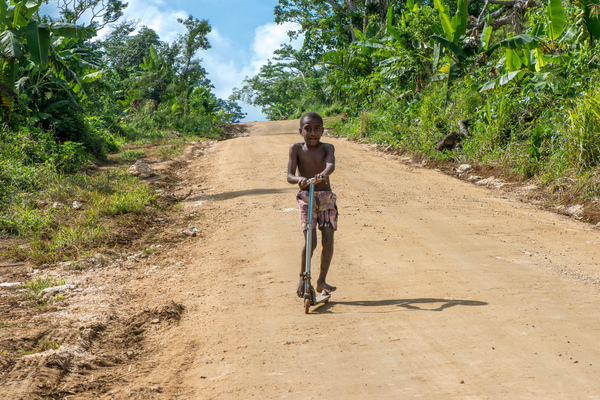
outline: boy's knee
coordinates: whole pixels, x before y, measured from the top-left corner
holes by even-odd
[[[332,247],[334,243],[334,231],[332,230],[323,230],[322,235],[322,244],[325,248],[325,246],[330,246]]]

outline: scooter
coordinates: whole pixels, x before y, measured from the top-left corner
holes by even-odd
[[[323,290],[321,294],[317,295],[315,290],[311,284],[311,277],[310,273],[311,269],[312,227],[313,204],[314,198],[314,188],[315,178],[311,178],[307,182],[309,185],[309,200],[308,211],[306,245],[306,259],[305,270],[302,275],[304,280],[304,304],[305,314],[309,313],[310,306],[313,306],[327,303],[331,297],[331,294]]]

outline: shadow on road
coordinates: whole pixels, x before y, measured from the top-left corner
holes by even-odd
[[[297,187],[291,187],[288,189],[282,189],[284,188],[276,189],[272,188],[268,189],[252,189],[237,191],[198,196],[185,199],[186,202],[201,201],[226,200],[244,196],[252,196],[274,194],[289,193],[293,193],[297,192]]]
[[[398,306],[409,310],[430,311],[442,311],[448,308],[458,306],[484,306],[489,304],[486,302],[471,300],[447,299],[425,298],[418,298],[416,299],[377,300],[353,301],[331,301],[324,305],[314,309],[314,313],[323,313],[330,312],[331,307],[335,305],[339,305],[365,307],[377,307]]]

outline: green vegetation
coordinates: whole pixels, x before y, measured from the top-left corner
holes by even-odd
[[[54,19],[39,12],[43,0],[0,1],[0,237],[16,236],[28,240],[30,246],[10,249],[6,255],[42,262],[52,262],[67,258],[75,260],[93,247],[116,240],[113,227],[131,217],[154,212],[159,208],[151,188],[121,171],[91,169],[107,160],[111,154],[121,152],[110,160],[130,164],[147,155],[144,144],[158,142],[166,145],[159,158],[167,159],[181,154],[185,144],[192,140],[222,137],[224,123],[238,121],[243,117],[240,106],[232,100],[222,100],[217,97],[197,54],[211,47],[206,35],[212,30],[208,22],[191,16],[172,22],[182,24],[186,31],[171,43],[162,42],[154,30],[131,21],[119,21],[127,4],[119,0],[96,1],[48,2],[58,7],[59,17]],[[110,32],[98,41],[97,31],[107,25]],[[73,211],[73,200],[85,205],[79,210]]]
[[[37,298],[41,291],[47,288],[57,286],[61,286],[66,284],[66,280],[57,278],[50,276],[44,278],[40,276],[34,281],[26,281],[23,285],[24,288],[29,290],[28,299]]]
[[[37,346],[31,350],[27,350],[22,348],[20,349],[22,354],[25,355],[29,354],[33,354],[49,350],[56,350],[60,348],[61,344],[51,341],[48,340],[41,343]]]
[[[43,300],[38,298],[39,294],[45,289],[51,287],[64,285],[67,284],[65,280],[49,276],[45,278],[40,276],[34,281],[27,281],[23,284],[23,288],[28,289],[28,293],[27,297],[30,303],[34,304],[41,310],[45,309],[48,305],[57,301],[62,300],[64,296],[59,294],[55,296],[47,302]]]
[[[119,223],[119,217],[152,212],[148,207],[155,207],[155,197],[148,185],[123,171],[108,170],[102,173],[84,174],[49,174],[47,181],[37,187],[35,201],[25,192],[4,207],[4,211],[0,216],[0,231],[13,235],[31,237],[30,247],[27,251],[13,249],[11,256],[30,258],[39,262],[55,262],[68,257],[75,257],[86,250],[114,240],[115,233],[111,226]],[[73,198],[82,203],[83,207],[75,212],[72,207]]]
[[[569,3],[553,0],[543,3],[522,1],[484,0],[469,2],[465,0],[328,1],[280,0],[275,12],[277,22],[294,21],[302,27],[290,36],[304,35],[304,46],[298,51],[284,45],[273,63],[263,67],[257,76],[246,79],[242,88],[236,91],[237,98],[262,107],[271,119],[297,117],[307,110],[321,111],[325,116],[344,113],[344,118],[334,120],[329,124],[339,134],[417,154],[424,159],[498,166],[508,174],[517,174],[524,178],[536,178],[540,183],[565,188],[565,182],[574,182],[557,194],[585,200],[600,195],[597,168],[600,155],[600,97],[598,43],[600,36],[600,0],[580,0]],[[437,143],[452,131],[461,132],[457,123],[468,119],[468,133],[461,136],[461,144],[449,150],[436,150]]]

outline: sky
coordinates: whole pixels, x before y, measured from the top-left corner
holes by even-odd
[[[162,41],[171,42],[180,34],[185,33],[185,28],[177,22],[178,17],[184,19],[191,15],[200,20],[208,20],[213,30],[207,37],[212,47],[208,50],[201,51],[196,55],[203,60],[202,64],[208,73],[208,77],[214,86],[213,92],[220,98],[227,99],[235,87],[240,88],[245,77],[251,77],[257,74],[264,63],[273,56],[273,51],[279,48],[282,43],[290,43],[286,32],[295,28],[293,24],[277,25],[274,22],[273,8],[278,4],[278,0],[122,0],[129,3],[121,19],[139,20],[141,25],[145,25],[156,31]],[[266,119],[259,108],[240,103],[247,115],[243,122],[261,121]],[[296,49],[302,45],[297,41],[292,44]],[[54,2],[50,2],[47,7],[51,7]]]

